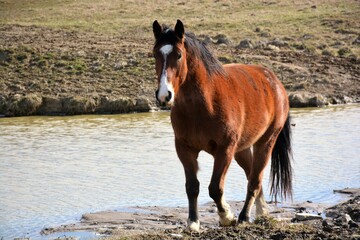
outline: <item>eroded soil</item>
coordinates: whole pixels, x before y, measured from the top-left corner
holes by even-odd
[[[0,115],[9,116],[32,115],[37,114],[44,115],[104,113],[122,113],[138,111],[147,111],[157,108],[154,96],[156,85],[154,62],[152,55],[153,39],[139,36],[113,35],[104,35],[91,32],[79,32],[34,26],[0,25]],[[334,56],[330,54],[319,54],[301,46],[294,46],[291,39],[275,39],[265,36],[261,42],[242,44],[234,43],[224,35],[198,37],[207,43],[222,63],[249,63],[266,65],[274,71],[287,89],[292,107],[301,107],[360,102],[360,61],[358,56],[349,54],[341,56]]]

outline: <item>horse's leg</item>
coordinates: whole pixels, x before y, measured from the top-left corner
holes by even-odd
[[[259,209],[256,213],[263,214],[263,211],[261,209],[266,207],[262,192],[262,180],[265,168],[271,156],[272,150],[274,146],[278,132],[273,130],[274,129],[269,129],[258,141],[253,147],[253,161],[251,170],[248,178],[248,182],[247,193],[245,201],[244,206],[240,214],[238,219],[239,223],[250,220],[250,216],[251,210],[256,199],[259,205]]]
[[[186,184],[185,184],[188,201],[189,212],[188,219],[188,228],[192,231],[200,231],[200,222],[198,218],[197,201],[198,196],[199,192],[199,186],[200,184],[197,178],[198,164],[197,159],[199,151],[193,149],[181,143],[177,140],[175,140],[175,144],[177,153],[180,160],[184,168],[186,180]]]
[[[259,216],[267,215],[269,214],[268,207],[266,201],[264,197],[263,190],[262,185],[259,193],[255,201],[256,207],[256,214],[257,218]]]
[[[249,148],[235,154],[235,159],[239,165],[243,168],[247,178],[248,180],[250,174],[253,162],[253,156],[251,148]],[[256,207],[256,216],[266,215],[268,214],[268,210],[266,202],[263,194],[263,190],[261,186],[261,189],[255,201]]]
[[[219,218],[220,218],[220,226],[228,226],[236,224],[236,219],[234,215],[231,211],[230,206],[226,202],[224,196],[224,189],[225,177],[233,156],[233,151],[228,149],[224,151],[218,151],[214,156],[215,159],[214,163],[213,172],[211,180],[209,187],[209,193],[210,197],[214,200],[217,206]]]

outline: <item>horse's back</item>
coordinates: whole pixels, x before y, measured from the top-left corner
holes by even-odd
[[[286,91],[279,79],[275,75],[272,71],[265,67],[260,65],[232,64],[228,64],[223,66],[224,67],[229,76],[229,80],[232,86],[236,86],[235,88],[242,93],[242,97],[247,105],[254,107],[261,108],[265,111],[269,111],[273,110],[276,111],[280,104],[281,109],[285,111],[288,110],[288,100]]]

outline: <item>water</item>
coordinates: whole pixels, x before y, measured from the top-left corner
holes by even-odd
[[[34,117],[4,118],[0,119],[0,238],[29,237],[36,239],[41,238],[39,233],[42,228],[78,221],[83,213],[104,210],[114,210],[138,205],[187,206],[183,169],[175,153],[173,135],[168,112],[138,114],[79,116],[71,117]],[[341,195],[332,193],[332,189],[339,189],[347,187],[360,187],[360,105],[344,106],[314,109],[292,110],[293,121],[297,125],[293,129],[293,144],[295,160],[294,201],[299,202],[309,200],[316,202],[335,203],[341,199]],[[241,201],[245,198],[246,180],[243,172],[234,161],[229,170],[225,190],[227,199]],[[207,191],[213,163],[211,156],[201,153],[199,160],[200,167],[199,178],[201,185],[199,200],[200,204],[210,201]],[[268,194],[268,167],[264,182],[264,186]]]

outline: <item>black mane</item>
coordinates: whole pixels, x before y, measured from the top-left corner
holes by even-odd
[[[224,69],[222,65],[217,58],[213,56],[213,55],[204,43],[196,38],[195,34],[186,32],[185,35],[185,47],[188,53],[189,54],[199,59],[203,62],[208,75],[211,76],[214,74],[217,74],[225,76],[226,74]],[[158,38],[155,43],[155,48],[160,45],[165,44],[170,44],[174,45],[180,40],[176,36],[174,31],[165,25],[162,34]]]

